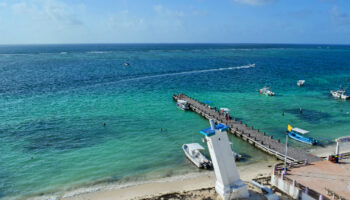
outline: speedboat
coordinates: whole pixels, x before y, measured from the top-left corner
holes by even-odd
[[[274,96],[275,94],[275,93],[271,91],[269,87],[265,87],[259,90],[260,94],[263,94],[267,96]]]
[[[177,104],[176,104],[179,109],[184,110],[189,110],[189,105],[187,101],[183,100],[177,100]]]
[[[199,151],[204,150],[204,147],[197,143],[189,143],[191,144],[186,144],[182,145],[182,148],[186,156],[192,163],[198,167],[198,168],[209,169],[213,168],[213,166],[211,160],[210,160]]]
[[[305,81],[306,80],[299,80],[297,83],[298,87],[300,87],[304,85]]]
[[[336,91],[331,90],[330,92],[332,96],[339,99],[346,100],[350,98],[350,96],[345,95],[345,90],[341,89],[340,89]]]
[[[294,128],[289,125],[288,126],[288,136],[293,139],[298,141],[301,142],[312,145],[315,145],[319,143],[316,139],[310,137],[302,136],[304,135],[310,132],[299,128]]]

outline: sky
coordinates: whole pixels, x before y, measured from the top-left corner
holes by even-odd
[[[350,0],[99,0],[0,0],[0,44],[56,44],[79,43],[285,43],[330,44],[350,44]]]

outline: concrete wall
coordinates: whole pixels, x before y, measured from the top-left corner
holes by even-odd
[[[271,180],[271,185],[275,186],[276,187],[280,190],[287,194],[291,197],[295,199],[308,200],[314,200],[314,198],[310,196],[293,185],[293,184],[281,179],[281,178],[273,174],[272,173]]]
[[[290,196],[295,199],[298,199],[299,197],[300,192],[299,189],[294,186],[286,181],[282,180],[280,177],[276,176],[273,174],[271,177],[271,184],[279,189]]]
[[[315,199],[303,192],[301,196],[301,199],[304,200],[313,200]]]

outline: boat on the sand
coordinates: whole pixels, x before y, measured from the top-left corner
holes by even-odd
[[[204,150],[204,147],[197,143],[189,143],[191,144],[186,144],[182,145],[182,148],[187,158],[195,165],[199,168],[206,169],[212,169],[213,167],[211,160],[210,160],[205,156],[201,153],[201,150]]]

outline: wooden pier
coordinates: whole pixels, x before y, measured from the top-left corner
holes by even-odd
[[[173,95],[173,99],[176,101],[180,99],[187,101],[191,110],[208,119],[214,119],[217,123],[221,123],[226,125],[230,127],[230,132],[234,135],[248,142],[257,148],[265,152],[278,158],[279,159],[284,160],[285,154],[285,145],[278,140],[273,139],[273,136],[269,136],[264,132],[260,132],[259,129],[254,129],[253,127],[249,127],[241,121],[237,121],[234,119],[227,119],[225,115],[220,113],[216,110],[211,108],[207,105],[196,100],[184,94],[177,95]],[[321,160],[321,158],[312,155],[302,150],[288,147],[287,156],[287,161],[288,163],[300,161],[312,162]]]

